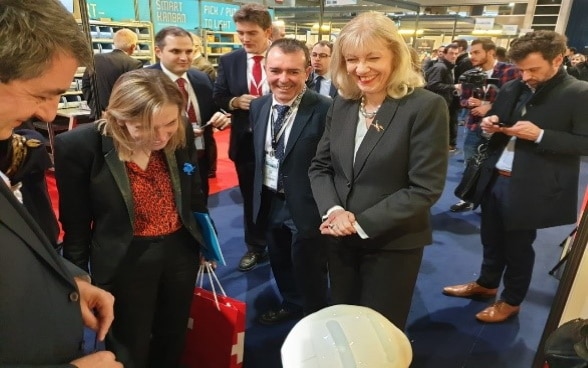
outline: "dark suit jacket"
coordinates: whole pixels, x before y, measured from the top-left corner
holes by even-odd
[[[54,246],[57,247],[59,232],[59,226],[48,194],[45,174],[46,170],[53,166],[51,159],[44,144],[45,138],[39,133],[34,130],[24,129],[17,129],[14,133],[26,138],[26,143],[22,145],[26,151],[26,157],[19,166],[17,170],[8,175],[12,183],[22,183],[20,190],[22,194],[24,206],[40,226]],[[6,173],[9,165],[14,157],[14,151],[11,140],[4,142],[10,146],[0,145],[0,155],[3,159],[0,162],[0,170]]]
[[[249,94],[249,87],[247,83],[247,54],[245,50],[241,48],[219,57],[218,73],[215,81],[213,97],[217,105],[227,111],[230,111],[229,103],[232,98],[240,96],[244,94]],[[252,144],[252,136],[248,110],[237,109],[232,111],[232,121],[230,142],[229,149],[229,156],[231,160],[236,161],[240,158],[247,160],[251,160]]]
[[[187,71],[187,76],[195,92],[202,122],[200,123],[205,123],[209,121],[214,114],[214,113],[219,111],[218,107],[214,102],[213,97],[213,85],[209,76],[205,73],[195,68],[192,68]],[[213,127],[210,125],[204,129],[203,135],[205,144],[205,151],[211,146],[213,138]],[[162,70],[160,63],[156,63],[146,68],[153,69]]]
[[[441,195],[444,186],[447,167],[448,118],[446,105],[442,97],[418,87],[413,93],[398,100],[387,98],[381,106],[374,121],[381,129],[370,126],[359,148],[354,162],[354,143],[358,119],[359,101],[336,98],[328,113],[325,130],[310,168],[309,173],[313,193],[322,216],[333,206],[338,205],[355,214],[358,223],[371,239],[365,241],[365,246],[389,249],[408,249],[421,247],[432,242],[432,233],[429,210]]]
[[[577,101],[588,101],[588,83],[577,80],[561,69],[557,75],[540,87],[526,104],[526,113],[523,117],[515,111],[518,98],[525,85],[520,79],[514,80],[502,86],[492,109],[487,115],[498,115],[501,122],[512,125],[521,120],[528,120],[545,131],[541,143],[520,139],[516,139],[513,165],[509,188],[511,192],[509,205],[511,210],[505,214],[506,226],[511,229],[536,229],[574,223],[577,219],[577,201],[580,155],[588,155],[588,104]],[[485,161],[483,171],[478,184],[478,191],[485,191],[495,175],[495,166],[510,137],[500,133],[494,133],[489,143],[490,157]]]
[[[457,59],[456,58],[454,73],[454,79],[457,81],[459,78],[464,72],[473,68],[473,65],[469,57],[469,55],[466,51],[466,53],[459,55]]]
[[[441,60],[429,68],[426,72],[426,82],[427,80],[426,88],[431,91],[443,97],[450,108],[458,108],[459,101],[455,94],[455,82],[452,74],[453,64],[445,60]]]
[[[88,269],[88,261],[91,262],[93,280],[98,285],[108,285],[124,257],[133,238],[134,209],[130,185],[124,162],[120,161],[114,147],[112,138],[101,135],[95,124],[88,124],[57,136],[55,144],[55,170],[58,188],[60,193],[60,221],[65,232],[63,244],[64,256],[81,268]],[[195,173],[188,174],[181,170],[185,163],[197,164],[191,158],[195,156],[192,130],[187,128],[186,135],[187,147],[176,150],[175,154],[166,154],[166,159],[170,173],[176,206],[182,222],[194,238],[194,247],[203,244],[201,232],[192,214],[193,211],[207,212],[200,187],[200,176]]]
[[[307,90],[301,101],[288,138],[283,161],[280,168],[284,178],[284,189],[287,205],[295,225],[302,237],[308,237],[319,234],[319,228],[321,220],[316,203],[313,197],[308,176],[308,170],[310,163],[316,152],[316,148],[324,130],[326,115],[332,100],[313,91]],[[265,143],[272,103],[272,95],[267,95],[253,101],[251,105],[251,123],[254,130],[255,168],[253,207],[253,218],[257,220],[260,215],[263,184],[263,170],[265,163]]]
[[[78,291],[73,277],[86,275],[83,271],[61,258],[54,249],[42,230],[1,180],[0,182],[0,240],[2,252],[0,259],[0,294],[2,298],[0,305],[0,367],[7,367],[71,367],[67,363],[83,355],[83,325],[80,308]]]
[[[316,82],[315,81],[316,75],[315,73],[311,73],[306,83],[307,87],[313,90],[314,90]],[[329,92],[329,96],[334,99],[338,94],[337,88],[335,86],[332,80],[331,81]]]
[[[82,89],[84,98],[88,103],[91,108],[91,118],[98,119],[108,105],[109,100],[113,86],[119,77],[126,72],[143,67],[141,61],[133,58],[123,51],[116,48],[113,52],[96,54],[94,56],[96,81],[97,85],[98,109],[96,110],[93,102],[94,96],[91,85],[91,76],[87,69],[82,78]]]

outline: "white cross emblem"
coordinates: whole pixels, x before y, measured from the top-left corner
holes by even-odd
[[[232,346],[231,355],[231,356],[236,355],[237,363],[239,364],[243,362],[244,342],[244,338],[245,332],[240,332],[238,333],[237,334],[237,343]]]

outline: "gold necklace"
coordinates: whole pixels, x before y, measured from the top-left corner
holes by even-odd
[[[364,118],[369,119],[373,119],[376,115],[381,105],[378,105],[375,110],[370,112],[366,111],[365,106],[365,96],[362,96],[360,106],[360,110],[359,108],[360,113]]]

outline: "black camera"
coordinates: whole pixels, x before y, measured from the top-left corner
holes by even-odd
[[[486,85],[488,77],[486,73],[477,69],[472,69],[467,71],[460,75],[459,80],[458,78],[459,83],[466,84],[472,84],[476,88],[480,88]]]

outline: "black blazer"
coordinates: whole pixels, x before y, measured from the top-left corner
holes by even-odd
[[[82,78],[82,90],[84,98],[88,103],[91,109],[91,119],[98,119],[108,105],[112,89],[115,83],[122,74],[129,71],[141,68],[143,64],[138,60],[133,58],[123,51],[116,48],[113,52],[96,54],[94,55],[96,82],[97,83],[98,109],[96,110],[93,102],[94,96],[91,85],[91,77],[87,68]]]
[[[119,159],[114,147],[112,138],[101,135],[95,124],[88,124],[57,136],[55,143],[55,171],[60,197],[60,219],[65,233],[63,242],[64,256],[83,269],[88,269],[88,260],[91,264],[93,281],[98,285],[107,286],[121,263],[133,238],[134,211],[132,194],[125,164]],[[188,174],[183,171],[184,163],[190,163],[196,167],[194,145],[188,142],[193,142],[194,136],[191,129],[186,128],[186,147],[176,150],[175,154],[166,154],[166,159],[170,173],[176,206],[182,222],[194,238],[194,246],[203,245],[201,232],[192,214],[193,211],[207,212],[200,186],[200,176],[195,173]]]
[[[326,115],[332,100],[313,91],[307,90],[301,101],[289,135],[281,168],[284,178],[284,190],[287,204],[297,229],[304,238],[320,234],[319,229],[321,220],[316,203],[313,197],[308,176],[308,170],[310,163],[316,152],[316,148],[324,130]],[[267,95],[253,101],[251,105],[251,123],[254,128],[255,168],[253,205],[253,218],[257,220],[260,215],[262,191],[263,187],[263,170],[265,162],[265,144],[272,101],[272,95]]]
[[[311,73],[306,83],[307,87],[313,90],[314,91],[315,86],[316,82],[315,81],[316,75],[315,73]],[[329,96],[334,99],[338,94],[337,88],[335,86],[332,80],[331,81],[329,92]]]
[[[227,111],[230,111],[229,104],[232,98],[240,96],[244,94],[249,94],[249,87],[247,83],[247,54],[245,50],[241,48],[225,55],[219,57],[218,73],[215,81],[213,97],[217,105]],[[252,149],[252,131],[249,119],[249,110],[236,109],[232,111],[232,121],[230,142],[229,149],[229,156],[231,160],[236,161],[239,157],[248,156]]]
[[[430,209],[440,196],[444,188],[448,159],[447,151],[448,133],[448,114],[444,100],[439,96],[422,88],[416,88],[413,93],[398,100],[387,98],[380,107],[372,126],[368,130],[354,157],[355,136],[358,123],[360,101],[336,98],[328,113],[325,130],[309,170],[311,186],[321,215],[325,215],[330,208],[339,205],[355,214],[358,223],[370,238],[364,241],[366,247],[389,249],[409,249],[421,247],[432,242],[432,231],[430,221]]]
[[[526,104],[526,114],[522,116],[515,109],[519,95],[525,86],[520,79],[513,80],[502,86],[488,115],[498,115],[501,122],[512,125],[521,120],[530,121],[545,131],[540,143],[520,139],[516,139],[512,175],[510,179],[510,210],[506,215],[506,226],[511,229],[536,229],[574,223],[577,219],[578,188],[580,156],[588,154],[588,104],[579,101],[588,101],[588,83],[577,80],[561,69],[558,74],[539,88]],[[495,165],[511,137],[499,133],[494,133],[489,143],[490,156],[485,162],[477,190],[484,193],[495,176]]]
[[[71,367],[67,363],[83,355],[83,325],[77,288],[73,277],[87,274],[60,257],[33,218],[17,200],[1,179],[0,182],[0,246],[2,254],[0,258],[0,294],[2,298],[0,305],[0,367]]]
[[[205,73],[195,68],[190,68],[187,73],[187,76],[195,92],[200,112],[201,123],[205,123],[210,120],[214,113],[219,111],[218,107],[214,102],[212,97],[213,93],[213,85],[209,76]],[[211,124],[204,129],[203,135],[205,146],[205,151],[208,151],[213,143],[213,128]],[[149,69],[153,69],[162,70],[160,62],[147,67]],[[202,158],[208,160],[208,155],[204,155]]]

